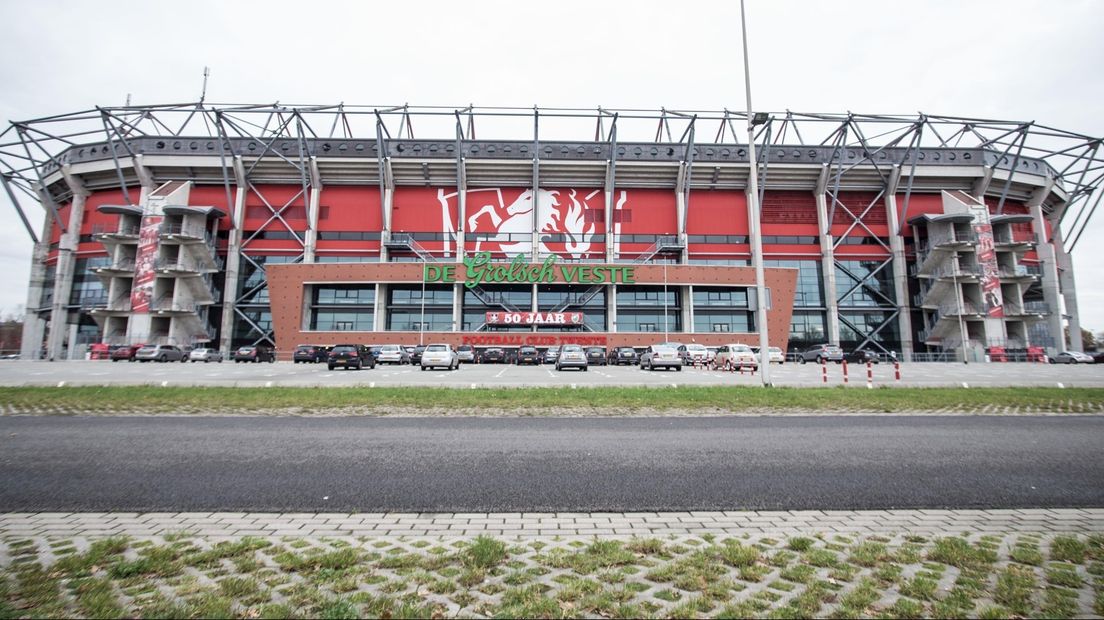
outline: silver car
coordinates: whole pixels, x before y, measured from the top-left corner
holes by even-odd
[[[457,370],[460,363],[458,354],[447,344],[429,344],[422,353],[420,365],[423,372],[430,368],[441,367],[451,370]]]
[[[584,371],[588,371],[588,364],[586,354],[581,345],[564,345],[560,350],[555,365],[556,370],[561,370],[565,368],[576,368]]]
[[[205,363],[214,362],[223,363],[223,356],[220,350],[208,348],[198,348],[192,350],[189,355],[188,358],[190,362],[203,362]]]
[[[664,345],[651,345],[641,357],[640,365],[642,369],[651,370],[658,368],[673,368],[677,371],[681,371],[683,365],[683,361],[677,349],[673,347]]]
[[[462,363],[475,363],[475,353],[474,348],[470,345],[461,345],[457,351],[458,360]]]
[[[408,352],[402,347],[398,345],[383,345],[380,349],[379,353],[376,359],[377,363],[382,364],[410,364],[410,357]]]
[[[147,362],[151,361],[164,362],[186,361],[184,353],[180,348],[172,345],[147,345],[142,347],[135,353],[134,358],[140,362]]]

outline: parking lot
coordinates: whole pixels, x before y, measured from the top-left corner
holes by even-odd
[[[680,371],[645,371],[633,366],[591,366],[588,372],[569,370],[557,371],[551,366],[519,366],[500,364],[466,364],[456,371],[422,371],[416,366],[379,366],[361,371],[329,370],[322,364],[295,364],[287,362],[253,364],[215,363],[138,363],[99,361],[32,362],[27,361],[0,361],[0,386],[112,385],[223,386],[254,387],[301,386],[313,387],[364,386],[370,387],[419,386],[462,388],[497,387],[562,387],[708,385],[760,385],[760,375],[687,368]],[[882,364],[872,365],[872,386],[955,386],[960,387],[1033,386],[1104,387],[1104,365],[1058,365],[1015,363],[900,363],[901,381],[895,380],[893,364]],[[824,387],[824,372],[829,386],[844,385],[842,365],[789,364],[771,366],[772,383],[779,386]],[[849,364],[847,385],[864,389],[868,383],[866,365]]]

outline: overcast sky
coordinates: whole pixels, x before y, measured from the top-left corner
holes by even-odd
[[[0,79],[0,120],[11,121],[124,103],[129,93],[135,105],[197,100],[204,66],[211,67],[208,102],[248,102],[482,105],[743,109],[744,102],[738,2],[676,2],[402,2],[148,2],[9,0],[0,3]],[[1029,120],[1090,135],[1104,136],[1101,103],[1104,99],[1104,5],[1095,1],[944,1],[932,2],[749,0],[748,13],[755,108],[762,110],[931,114]],[[5,195],[0,198],[0,312],[11,313],[24,304],[32,245]],[[1104,228],[1098,217],[1073,254],[1083,326],[1104,332],[1104,244],[1096,240]],[[38,228],[43,212],[31,212]]]

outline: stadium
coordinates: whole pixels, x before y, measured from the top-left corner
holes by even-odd
[[[444,342],[485,346],[584,344],[643,347],[661,341],[758,344],[755,267],[763,265],[769,301],[765,314],[771,345],[792,352],[823,341],[912,360],[1026,359],[1033,351],[1081,350],[1077,299],[1070,255],[1100,201],[1100,139],[1033,123],[940,116],[777,113],[714,111],[248,104],[199,104],[105,107],[14,123],[0,136],[0,172],[6,194],[35,244],[23,341],[23,359],[78,359],[94,344],[162,343],[220,348],[268,343],[286,360],[297,344]],[[749,123],[755,132],[756,161],[752,163],[746,139]],[[757,175],[759,195],[750,195],[750,175]]]

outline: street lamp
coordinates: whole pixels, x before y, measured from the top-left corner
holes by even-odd
[[[750,222],[753,258],[755,265],[757,302],[756,321],[759,331],[760,361],[759,365],[762,383],[766,387],[771,387],[769,355],[769,339],[767,317],[767,300],[763,262],[760,207],[758,200],[758,164],[755,149],[754,127],[769,122],[769,116],[766,112],[753,113],[744,0],[740,0],[741,28],[743,48],[745,85],[748,123],[748,150],[750,161],[749,188]]]

